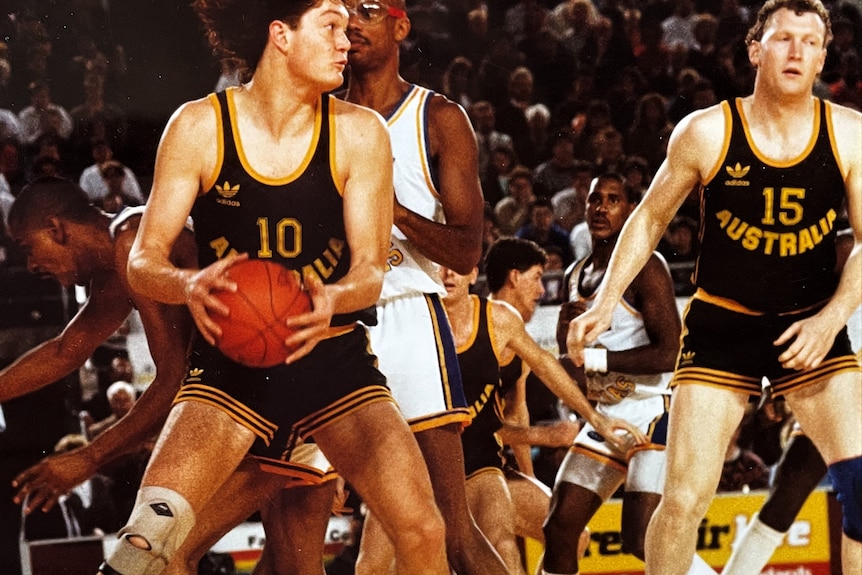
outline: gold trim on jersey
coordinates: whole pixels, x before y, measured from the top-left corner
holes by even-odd
[[[479,331],[479,324],[481,309],[481,303],[475,294],[470,294],[469,297],[472,305],[471,316],[471,332],[464,344],[456,347],[456,353],[460,355],[470,349],[475,342]],[[489,335],[490,335],[491,323],[489,319],[488,322]]]
[[[730,145],[732,130],[732,116],[729,101],[721,101],[720,106],[724,116],[724,136],[721,151],[718,160],[713,168],[703,180],[705,182],[711,182],[717,176],[720,171],[728,152]]]
[[[814,384],[822,382],[828,377],[847,372],[862,373],[862,367],[856,357],[851,355],[827,359],[817,367],[813,369],[799,373],[793,373],[772,381],[773,395],[786,393],[799,390]]]
[[[753,154],[766,165],[778,168],[786,168],[797,164],[806,158],[814,148],[819,135],[821,118],[820,106],[820,102],[819,98],[814,98],[814,116],[813,129],[806,147],[797,157],[782,161],[778,161],[770,159],[760,150],[752,139],[748,123],[744,113],[741,98],[736,98],[735,104],[738,111],[743,128],[745,137]]]
[[[748,377],[723,371],[701,367],[685,367],[677,369],[670,383],[671,388],[683,384],[701,384],[730,390],[735,392],[758,395],[762,393],[762,378]]]
[[[318,100],[314,115],[314,126],[311,140],[303,158],[299,165],[292,173],[280,178],[271,178],[263,175],[254,169],[247,158],[237,124],[237,117],[235,103],[233,96],[236,87],[227,89],[227,101],[230,117],[231,130],[234,138],[235,146],[239,160],[245,171],[254,179],[264,184],[274,186],[284,185],[293,182],[305,172],[313,157],[319,142],[322,123],[322,98],[329,95],[322,95]]]
[[[431,91],[414,85],[411,89],[410,93],[404,100],[396,111],[387,122],[388,126],[392,126],[405,112],[408,106],[414,99],[418,98],[421,100],[417,105],[417,112],[415,117],[417,140],[416,144],[421,153],[419,155],[421,162],[422,171],[426,185],[429,191],[439,201],[440,195],[434,184],[430,174],[431,171],[428,162],[428,151],[425,145],[426,133],[425,124],[423,121],[423,114],[427,101],[432,95]]]
[[[339,195],[343,198],[344,194],[344,183],[338,176],[336,146],[336,119],[335,107],[338,100],[333,96],[329,95],[328,117],[329,119],[329,154],[331,178]]]
[[[734,300],[710,294],[701,288],[698,288],[692,296],[692,300],[696,299],[712,305],[738,313],[753,316],[763,316],[768,314],[763,312],[749,308]],[[776,314],[780,316],[790,316],[806,312],[821,306],[823,302],[819,302],[812,305],[790,311]]]
[[[441,427],[453,423],[460,423],[465,427],[472,422],[472,418],[470,414],[469,409],[465,408],[456,408],[449,411],[439,413],[425,416],[419,418],[408,420],[408,424],[412,432],[415,433]]]
[[[221,390],[206,385],[193,383],[186,383],[181,388],[173,402],[174,405],[184,401],[198,401],[219,408],[235,421],[252,432],[269,446],[278,426],[264,418],[254,411]]]
[[[452,400],[450,387],[450,379],[446,360],[446,356],[441,336],[441,330],[437,313],[434,303],[431,299],[428,294],[422,294],[428,307],[430,319],[431,319],[435,342],[437,349],[438,364],[440,368],[446,408],[450,408],[454,405]],[[442,309],[442,302],[440,303]]]
[[[314,431],[323,428],[332,423],[345,417],[367,405],[382,401],[395,402],[388,387],[379,385],[371,385],[357,390],[296,422],[291,432],[291,440],[287,443],[291,446],[297,444],[300,439],[313,435]]]
[[[846,168],[842,163],[836,138],[833,122],[832,114],[833,107],[831,101],[824,101],[826,109],[825,114],[825,120],[827,124],[827,130],[833,157],[838,167],[842,177],[846,179],[848,172]]]
[[[208,94],[208,99],[213,106],[216,117],[216,126],[217,132],[216,136],[217,148],[217,152],[216,161],[214,166],[214,170],[204,182],[202,190],[205,193],[212,189],[216,182],[218,175],[220,174],[224,159],[224,141],[223,120],[221,108],[216,93]]]

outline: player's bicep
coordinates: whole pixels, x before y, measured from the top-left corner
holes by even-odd
[[[368,258],[373,261],[385,260],[393,216],[393,160],[388,132],[378,116],[365,115],[352,124],[354,134],[338,157],[340,162],[345,162],[345,175],[343,195],[345,224],[353,258]]]
[[[677,307],[672,279],[664,261],[660,256],[654,254],[650,259],[637,279],[636,286],[640,295],[640,305],[645,327],[651,342],[674,357],[678,351],[681,328],[681,320]]]
[[[208,104],[197,102],[178,110],[168,123],[157,150],[152,188],[141,223],[135,250],[155,250],[167,260],[171,246],[186,224],[187,217],[200,190],[203,178],[208,177],[217,155],[215,117],[214,112]]]
[[[478,172],[478,149],[474,133],[468,118],[462,108],[449,102],[435,103],[433,121],[429,122],[429,129],[433,131],[434,148],[438,161],[437,169],[440,192],[440,199],[448,225],[457,226],[464,225],[482,227],[483,199]]]

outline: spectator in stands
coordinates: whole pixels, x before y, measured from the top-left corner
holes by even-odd
[[[106,67],[95,64],[85,70],[83,78],[84,101],[71,109],[70,114],[73,120],[73,129],[70,142],[74,158],[79,170],[83,169],[89,163],[94,145],[99,142],[109,142],[111,149],[121,155],[127,145],[128,131],[128,120],[124,110],[106,101],[105,97]]]
[[[680,46],[688,50],[696,48],[696,42],[693,30],[698,16],[694,9],[695,5],[694,0],[674,0],[675,6],[674,12],[662,22],[663,35],[662,40],[666,46],[673,48]]]
[[[22,132],[22,140],[25,145],[35,145],[40,137],[46,135],[52,135],[63,141],[68,140],[73,130],[73,119],[65,108],[51,100],[51,90],[47,82],[35,81],[29,86],[30,98],[30,104],[21,111],[18,116]]]
[[[478,89],[476,83],[476,79],[473,62],[464,56],[456,56],[449,64],[443,74],[442,79],[442,93],[451,100],[461,105],[465,110],[469,110],[478,99]]]
[[[498,29],[491,37],[488,50],[480,62],[478,74],[480,94],[480,98],[488,100],[498,108],[508,100],[508,85],[510,76],[516,69],[524,64],[525,58],[522,52],[517,48],[510,35]]]
[[[126,169],[121,163],[114,160],[109,160],[100,166],[100,174],[108,189],[106,195],[102,198],[101,203],[102,208],[105,212],[112,213],[119,213],[124,207],[141,204],[133,194],[126,190],[125,183],[127,178]]]
[[[583,160],[575,160],[573,167],[573,179],[572,184],[553,195],[551,199],[554,209],[555,220],[568,234],[579,223],[585,219],[586,199],[594,173],[594,165],[590,162]]]
[[[528,221],[515,232],[515,237],[531,240],[543,248],[548,248],[552,246],[558,249],[562,258],[562,263],[564,268],[573,262],[574,256],[569,241],[569,234],[554,221],[553,205],[548,197],[539,197],[533,201],[530,207]]]
[[[662,34],[661,21],[643,18],[640,23],[641,52],[635,56],[635,66],[639,69],[647,84],[646,90],[659,93],[667,97],[675,91],[675,80],[669,74],[671,56],[668,48],[662,41]]]
[[[595,156],[593,161],[597,175],[608,173],[622,173],[624,168],[626,157],[623,145],[623,136],[619,131],[612,127],[607,127],[598,133],[593,140],[593,146],[595,150]]]
[[[107,140],[100,140],[92,144],[91,155],[95,162],[83,170],[79,178],[79,184],[93,203],[101,203],[108,196],[110,189],[108,183],[102,172],[102,168],[112,163],[122,167],[122,194],[126,205],[139,205],[145,202],[142,190],[134,173],[130,168],[114,161],[113,149]]]
[[[651,182],[654,171],[650,167],[647,161],[643,157],[632,155],[628,155],[624,164],[622,172],[628,186],[632,188],[641,198]]]
[[[533,171],[534,185],[536,195],[550,198],[560,191],[573,185],[575,174],[574,144],[570,130],[564,128],[556,131],[550,136],[550,158],[540,163]]]
[[[592,0],[565,0],[554,7],[548,15],[546,24],[561,44],[562,49],[576,62],[580,62],[582,54],[590,35],[592,27],[599,16]]]
[[[478,151],[478,170],[480,175],[485,174],[491,161],[492,151],[495,147],[505,146],[513,149],[511,136],[496,129],[496,113],[494,105],[486,100],[475,101],[467,110],[476,136]]]
[[[518,0],[515,4],[507,9],[505,13],[505,30],[513,39],[514,43],[518,46],[538,31],[545,22],[548,14],[548,10],[542,3],[537,0]]]
[[[532,173],[529,168],[522,166],[516,166],[508,176],[508,185],[509,195],[498,202],[494,209],[501,236],[513,236],[517,230],[527,222],[529,218],[531,205],[536,199],[533,189]]]
[[[91,439],[94,438],[116,422],[130,411],[136,400],[137,394],[135,389],[129,381],[118,380],[111,384],[107,389],[106,396],[112,413],[107,417],[101,420],[97,421],[88,420],[86,416],[82,416],[82,420],[86,425],[87,438]]]
[[[676,88],[674,94],[669,99],[667,104],[668,112],[668,118],[672,123],[676,124],[684,117],[696,109],[693,102],[696,86],[702,78],[698,72],[693,68],[683,68],[676,76]]]
[[[667,143],[674,125],[669,120],[666,109],[667,103],[666,99],[655,91],[642,95],[637,106],[634,121],[630,129],[624,136],[624,146],[627,154],[643,157],[647,162],[651,173],[655,173],[666,155]]]
[[[485,201],[494,206],[510,195],[509,177],[512,171],[518,164],[518,158],[510,142],[500,141],[492,147],[488,163],[484,171],[480,173],[480,183]]]
[[[22,130],[17,115],[13,112],[11,110],[0,107],[0,141],[4,141],[11,140],[19,144],[22,142]]]
[[[539,155],[535,149],[526,115],[527,109],[535,102],[533,92],[533,76],[531,70],[521,65],[510,74],[507,89],[507,100],[496,106],[496,129],[511,136],[516,154],[520,163],[530,168],[535,167]]]

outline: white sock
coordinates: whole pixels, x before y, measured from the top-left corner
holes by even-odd
[[[686,573],[686,575],[715,575],[717,572],[698,555],[694,554],[693,561],[689,569]]]
[[[733,548],[732,554],[723,570],[721,575],[759,575],[767,564],[776,549],[781,543],[786,533],[778,532],[761,522],[757,514],[755,515]]]

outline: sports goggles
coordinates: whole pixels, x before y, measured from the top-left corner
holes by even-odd
[[[407,16],[406,11],[375,1],[361,1],[347,2],[345,4],[350,14],[355,16],[361,21],[368,24],[375,24],[380,22],[388,16],[395,18],[403,18]]]

